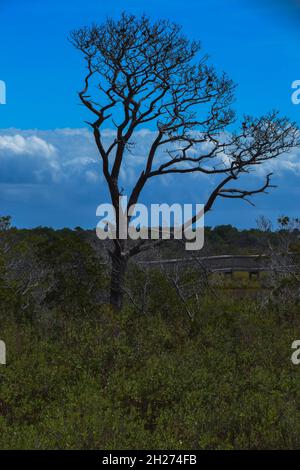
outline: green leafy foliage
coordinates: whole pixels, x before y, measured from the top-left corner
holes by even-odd
[[[291,343],[299,335],[299,318],[281,320],[273,310],[258,311],[252,302],[206,299],[194,322],[189,322],[179,308],[168,314],[158,306],[144,317],[128,307],[118,316],[105,306],[100,308],[97,317],[87,314],[81,318],[62,315],[61,311],[53,311],[51,321],[18,324],[9,314],[1,318],[1,336],[6,340],[8,355],[7,366],[0,368],[0,448],[5,449],[151,449],[229,449],[300,448],[299,430],[300,369],[290,363]]]
[[[199,292],[202,301],[190,300],[189,305],[195,314],[193,322],[188,318],[182,304],[168,278],[160,270],[153,270],[147,275],[148,293],[140,311],[128,302],[121,313],[113,312],[100,294],[107,286],[107,278],[98,258],[81,231],[41,229],[23,231],[7,228],[3,233],[0,254],[0,339],[7,343],[7,366],[0,366],[0,449],[9,449],[296,449],[300,448],[300,367],[291,364],[291,344],[300,334],[299,305],[286,300],[283,316],[278,305],[266,304],[262,307],[255,298],[247,295],[247,279],[239,278],[217,285],[217,296],[208,291]],[[133,267],[128,275],[128,286],[140,303],[146,275],[141,268]],[[259,290],[260,284],[255,279],[250,290]],[[241,295],[232,295],[236,282]],[[28,270],[34,278],[32,288]]]

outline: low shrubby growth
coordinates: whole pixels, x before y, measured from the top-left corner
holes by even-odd
[[[299,321],[295,306],[291,316],[282,319],[272,307],[260,311],[252,301],[205,299],[194,321],[190,322],[173,299],[169,311],[164,305],[160,311],[156,301],[162,292],[153,292],[153,305],[143,316],[128,305],[119,316],[103,305],[97,313],[75,312],[67,316],[58,310],[38,321],[17,318],[12,309],[1,313],[1,337],[6,340],[8,354],[7,365],[0,368],[0,448],[5,449],[140,449],[223,449],[300,448],[300,424],[300,369],[290,363],[291,342],[299,336]],[[165,299],[172,298],[171,292],[164,291]]]
[[[246,280],[237,279],[239,295],[233,295],[231,284],[203,290],[183,304],[165,273],[153,270],[149,274],[136,267],[129,273],[128,285],[137,305],[128,300],[122,312],[116,313],[106,304],[102,292],[107,290],[107,277],[90,246],[84,243],[79,232],[38,230],[11,234],[8,242],[1,245],[0,260],[0,339],[7,343],[7,366],[0,366],[0,449],[229,449],[300,448],[300,368],[291,363],[291,343],[300,337],[299,304],[285,295],[284,307],[274,296],[265,303],[247,294]],[[21,253],[19,263],[11,251]],[[146,285],[146,298],[140,295]],[[187,310],[193,312],[193,321],[187,314]],[[26,275],[26,264],[33,277]],[[259,289],[257,282],[251,291]]]

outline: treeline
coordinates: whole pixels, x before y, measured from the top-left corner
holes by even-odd
[[[2,291],[2,298],[9,298],[10,289],[18,295],[18,308],[33,315],[36,309],[40,312],[59,306],[62,310],[71,311],[86,308],[95,309],[108,299],[110,259],[108,255],[109,242],[102,242],[97,238],[94,230],[84,230],[79,227],[73,230],[69,229],[56,230],[45,227],[38,227],[34,229],[18,229],[11,226],[10,217],[0,217],[0,284]],[[277,230],[272,230],[265,220],[258,229],[239,230],[231,225],[223,225],[205,228],[205,246],[196,256],[201,256],[225,254],[243,254],[266,253],[272,245],[274,250],[299,251],[300,247],[299,239],[300,233],[297,223],[287,218],[281,218]],[[137,261],[143,257],[148,259],[185,257],[189,255],[181,241],[171,240],[138,256]],[[134,283],[134,278],[138,271],[135,266],[133,273],[129,278],[129,282]]]

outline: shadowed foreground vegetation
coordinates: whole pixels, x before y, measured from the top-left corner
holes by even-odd
[[[76,232],[31,232],[36,252],[28,249],[25,235],[18,239],[11,250],[2,244],[0,283],[0,338],[7,343],[7,366],[0,366],[0,449],[227,449],[300,448],[300,367],[291,364],[291,343],[300,336],[300,314],[298,302],[263,302],[246,295],[234,299],[229,289],[203,290],[200,301],[190,300],[189,306],[195,314],[193,322],[188,318],[181,302],[164,273],[153,270],[147,280],[151,286],[143,311],[139,311],[128,301],[122,312],[115,314],[101,299],[101,290],[107,289],[107,279],[89,246],[78,239]],[[132,291],[141,291],[145,283],[145,272],[134,269]],[[22,260],[26,260],[33,274],[38,271],[44,275],[35,274],[31,284],[24,280]],[[22,265],[15,265],[17,257]]]

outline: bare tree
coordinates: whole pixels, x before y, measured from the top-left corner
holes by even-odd
[[[245,117],[239,130],[230,131],[229,126],[235,122],[235,114],[231,108],[234,97],[235,84],[224,74],[218,75],[205,56],[197,58],[200,51],[200,43],[189,40],[183,35],[179,26],[163,20],[152,22],[147,16],[137,17],[123,13],[119,20],[108,19],[104,24],[81,28],[71,33],[71,42],[83,55],[87,70],[83,89],[79,93],[80,101],[96,118],[90,123],[102,162],[103,173],[109,190],[112,203],[117,214],[119,210],[119,198],[122,193],[120,182],[120,171],[132,146],[135,132],[139,128],[151,124],[157,131],[148,149],[144,167],[137,178],[128,200],[128,208],[137,203],[146,184],[155,177],[160,175],[200,173],[214,177],[215,185],[205,204],[205,212],[209,211],[218,198],[250,200],[251,196],[264,192],[271,187],[271,174],[267,174],[261,187],[247,189],[236,185],[240,177],[250,172],[252,168],[278,156],[298,145],[297,129],[295,124],[273,112],[259,118]],[[123,293],[122,287],[128,261],[133,256],[148,247],[143,240],[133,246],[118,237],[119,228],[117,223],[117,235],[112,252],[111,304],[119,309],[122,305]],[[109,146],[104,144],[101,129],[109,124],[114,126],[115,138]],[[162,148],[166,157],[163,161],[157,157]]]
[[[272,222],[264,216],[261,216],[258,221],[258,227],[264,234],[263,244],[268,261],[269,269],[268,275],[265,279],[266,294],[263,298],[262,307],[271,302],[273,306],[278,305],[280,316],[293,315],[293,310],[290,305],[298,305],[300,297],[300,255],[299,251],[300,229],[300,218],[291,218],[287,216],[280,216],[277,220],[277,226],[272,232]]]

